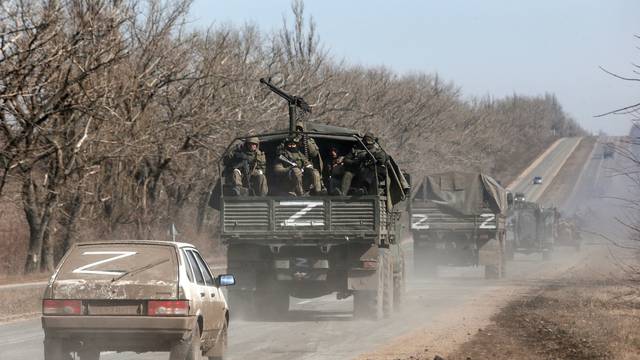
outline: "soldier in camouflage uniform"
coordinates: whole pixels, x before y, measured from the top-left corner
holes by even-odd
[[[368,132],[362,137],[367,150],[363,149],[358,149],[354,147],[351,152],[344,157],[343,161],[345,168],[345,172],[342,178],[341,185],[341,194],[347,195],[355,178],[359,183],[364,185],[368,189],[356,189],[356,193],[363,196],[365,193],[376,194],[375,181],[377,176],[378,181],[385,181],[387,176],[386,165],[388,156],[376,142],[376,140],[372,133]],[[369,153],[374,157],[372,159]]]
[[[287,138],[278,148],[276,162],[274,169],[275,174],[284,179],[288,179],[291,187],[288,191],[298,196],[304,195],[306,190],[310,191],[314,195],[322,192],[321,181],[319,172],[315,169],[309,160],[299,149],[296,139],[292,138]]]
[[[249,191],[246,189],[251,189],[255,195],[262,196],[266,196],[268,192],[267,180],[265,175],[266,161],[264,152],[259,149],[259,139],[256,137],[248,137],[243,144],[238,144],[234,149],[227,153],[223,160],[225,167],[225,176],[228,184],[232,186],[232,191],[236,196],[240,195],[244,195]]]
[[[325,165],[323,171],[323,178],[325,182],[326,187],[331,195],[339,195],[341,192],[341,180],[343,176],[345,171],[343,161],[345,156],[340,156],[337,147],[333,146],[329,148],[329,157],[325,159]]]

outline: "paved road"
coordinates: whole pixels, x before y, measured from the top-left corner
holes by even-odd
[[[518,254],[515,261],[508,264],[509,279],[485,281],[481,269],[473,268],[443,268],[438,279],[410,279],[404,309],[392,318],[376,322],[351,320],[352,303],[350,299],[339,301],[330,296],[312,300],[293,299],[291,315],[279,322],[233,321],[230,328],[229,359],[345,359],[387,343],[389,339],[429,325],[439,314],[457,309],[474,297],[489,295],[497,288],[508,286],[527,286],[544,280],[549,271],[559,272],[577,262],[580,255],[568,249],[562,250],[550,261],[543,264],[538,261],[538,255],[524,256]],[[42,333],[38,319],[0,326],[0,360],[42,359]],[[563,139],[533,171],[545,177],[545,181],[550,181],[558,163],[565,161],[568,152],[577,145],[578,139]],[[167,359],[167,354],[110,354],[102,354],[102,359]],[[582,176],[576,199],[598,202],[587,192],[593,176]],[[516,188],[535,195],[537,189],[521,182]],[[586,171],[598,171],[599,165],[592,169],[592,158]]]
[[[582,139],[578,136],[573,138],[564,138],[560,139],[553,149],[536,165],[527,170],[522,176],[518,178],[516,184],[511,186],[511,190],[515,193],[517,192],[524,193],[527,200],[536,202],[557,174],[573,151],[578,146]],[[532,180],[534,176],[541,176],[543,180],[543,184],[533,184]]]

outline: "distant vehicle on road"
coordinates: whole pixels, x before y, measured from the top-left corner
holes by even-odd
[[[221,275],[214,277],[210,269],[194,246],[184,243],[157,241],[111,241],[105,242],[76,244],[67,253],[51,278],[43,296],[42,309],[42,324],[45,335],[44,346],[45,360],[64,360],[78,357],[83,360],[99,359],[101,351],[131,351],[136,352],[169,351],[171,359],[189,360],[205,358],[222,359],[226,348],[229,319],[229,308],[220,287],[235,284],[233,275]]]
[[[604,145],[603,156],[604,159],[611,158],[613,158],[615,153],[615,144],[611,142],[609,142]]]
[[[542,184],[543,182],[543,178],[540,176],[534,176],[532,182],[532,184],[537,185]]]
[[[518,192],[516,192],[514,197],[514,201],[517,202],[522,202],[526,201],[526,195],[525,197],[524,193]]]

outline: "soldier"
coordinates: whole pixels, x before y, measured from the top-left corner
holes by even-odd
[[[386,170],[386,163],[389,157],[376,142],[375,138],[371,132],[367,132],[363,138],[366,149],[358,149],[354,147],[350,153],[344,157],[343,162],[346,170],[342,178],[341,185],[341,190],[342,194],[347,195],[351,186],[354,177],[356,178],[368,188],[368,193],[375,194],[377,190],[375,187],[375,175],[381,181],[386,180],[387,173]],[[359,189],[355,192],[363,196],[367,191]],[[377,168],[377,174],[373,171]],[[374,156],[372,159],[369,153]]]
[[[296,134],[295,139],[300,150],[310,161],[316,170],[320,171],[323,167],[322,160],[320,156],[320,152],[315,140],[304,133],[304,124],[301,120],[296,123]]]
[[[295,139],[290,137],[285,139],[282,145],[278,147],[277,158],[277,162],[274,168],[274,172],[282,178],[287,178],[292,186],[292,188],[289,192],[301,197],[305,193],[305,183],[311,185],[306,188],[314,194],[318,194],[322,192],[321,182],[319,173],[312,165],[307,157],[299,150],[298,145]]]
[[[345,171],[343,161],[344,157],[338,155],[338,150],[335,146],[329,147],[329,157],[326,159],[325,164],[323,171],[323,177],[326,182],[326,188],[328,188],[330,194],[335,195],[342,195],[340,186],[342,177]]]
[[[265,175],[266,161],[265,156],[263,151],[259,150],[259,139],[256,137],[248,137],[243,144],[239,144],[225,156],[223,162],[225,166],[225,176],[228,184],[232,186],[232,193],[237,196],[247,194],[248,192],[247,188],[252,190],[255,195],[262,196],[266,196],[268,192],[267,181]]]

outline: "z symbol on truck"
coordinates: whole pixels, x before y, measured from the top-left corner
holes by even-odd
[[[488,213],[486,214],[481,214],[480,216],[483,220],[479,227],[479,229],[496,229],[495,218],[495,214]]]
[[[421,230],[430,228],[429,224],[427,222],[429,217],[425,214],[412,214],[412,229]]]
[[[282,201],[278,204],[281,206],[293,206],[298,207],[302,206],[304,207],[292,215],[284,221],[280,223],[280,226],[290,226],[294,227],[303,226],[324,226],[324,220],[306,220],[302,219],[305,215],[311,211],[315,207],[323,205],[323,201]]]

